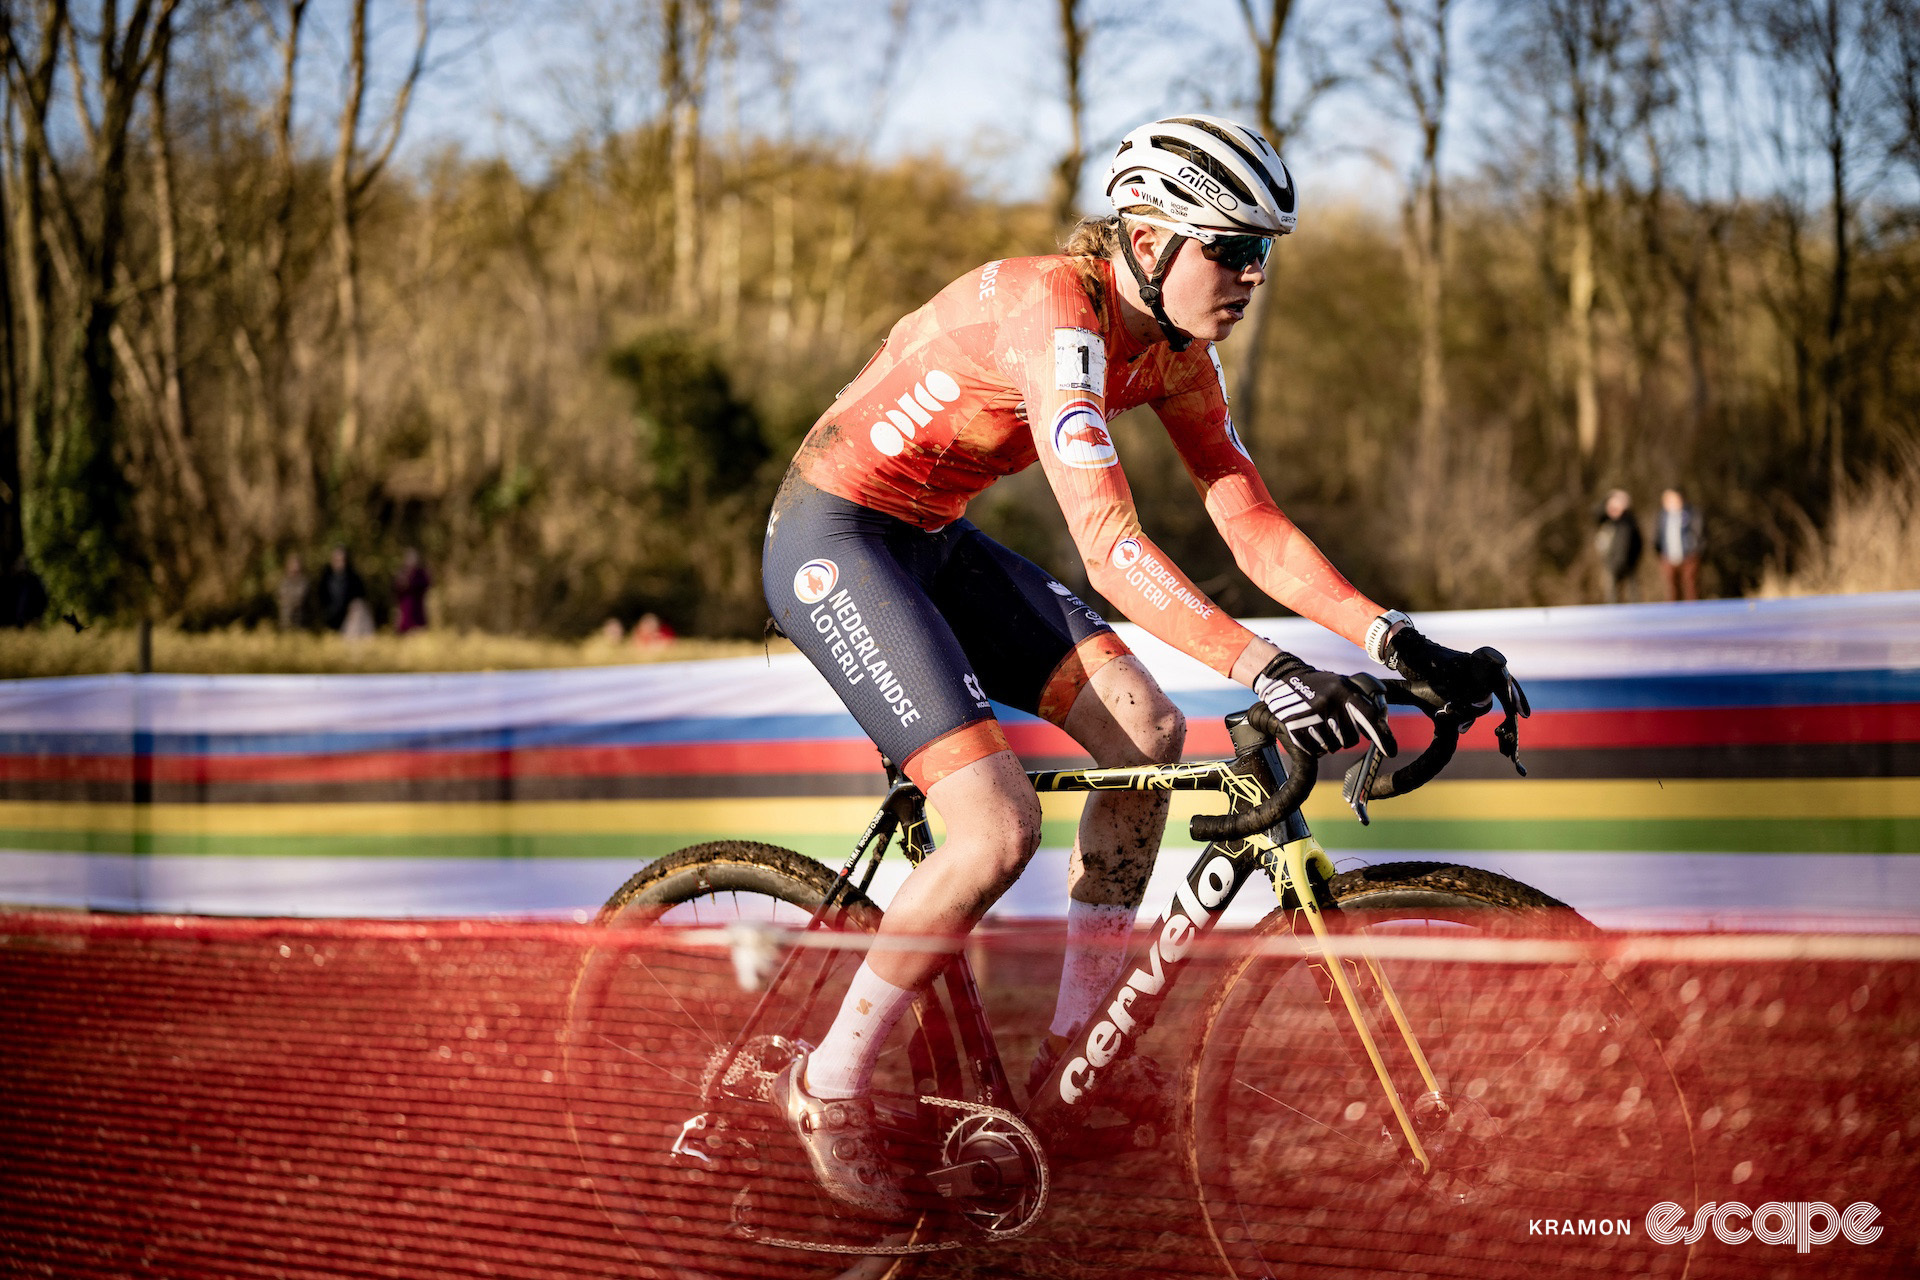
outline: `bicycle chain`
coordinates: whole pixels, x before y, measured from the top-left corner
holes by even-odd
[[[1032,1129],[1014,1113],[983,1104],[923,1094],[917,1099],[921,1104],[995,1119],[1011,1127],[1031,1149],[1037,1159],[1038,1191],[1032,1208],[1015,1227],[999,1230],[979,1229],[967,1239],[932,1242],[921,1244],[869,1245],[840,1245],[811,1241],[791,1240],[754,1234],[750,1237],[759,1244],[808,1251],[871,1256],[899,1256],[949,1251],[981,1244],[999,1243],[1017,1238],[1027,1232],[1043,1213],[1049,1199],[1050,1173],[1044,1151]]]

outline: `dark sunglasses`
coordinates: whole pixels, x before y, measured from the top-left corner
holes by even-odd
[[[1206,258],[1235,273],[1242,273],[1254,264],[1265,265],[1275,242],[1274,238],[1243,234],[1239,235],[1218,235],[1210,242],[1201,242],[1201,250]]]

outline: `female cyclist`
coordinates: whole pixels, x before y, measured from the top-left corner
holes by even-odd
[[[1101,617],[1046,572],[988,538],[962,516],[969,501],[1000,477],[1041,462],[1094,587],[1145,629],[1256,692],[1315,755],[1355,745],[1363,733],[1393,749],[1385,717],[1346,677],[1313,669],[1224,615],[1143,533],[1106,422],[1138,404],[1156,410],[1243,572],[1280,603],[1365,648],[1371,657],[1478,705],[1493,691],[1483,663],[1435,644],[1352,587],[1275,505],[1234,430],[1214,346],[1242,319],[1275,239],[1295,229],[1295,190],[1283,161],[1259,133],[1216,116],[1186,115],[1145,124],[1124,138],[1106,176],[1116,216],[1082,223],[1061,255],[998,261],[966,274],[895,325],[879,353],[818,420],[801,447],[773,506],[764,551],[764,587],[774,615],[885,754],[922,789],[947,826],[947,841],[909,874],[886,911],[881,934],[961,937],[1019,875],[1041,839],[1041,806],[991,709],[990,698],[1056,723],[1103,767],[1177,761],[1186,731],[1181,713]],[[855,1211],[883,1218],[907,1211],[899,1178],[881,1151],[867,1094],[880,1044],[945,958],[922,951],[875,949],[860,968],[824,1041],[777,1077],[772,1095],[828,1194]],[[1095,792],[1087,800],[1071,856],[1068,945],[1057,1012],[1035,1068],[1043,1072],[1116,975],[1166,818],[1164,794]]]

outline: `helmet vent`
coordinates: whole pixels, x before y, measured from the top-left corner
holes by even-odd
[[[1156,147],[1171,154],[1177,155],[1212,177],[1244,203],[1251,204],[1257,203],[1252,193],[1240,179],[1225,168],[1211,155],[1177,138],[1157,136],[1152,140]]]
[[[1182,117],[1169,121],[1206,132],[1233,149],[1262,180],[1278,207],[1285,211],[1291,211],[1295,205],[1290,183],[1283,179],[1277,181],[1266,164],[1240,140],[1208,121],[1190,117]],[[1233,183],[1236,193],[1252,199],[1238,183]],[[1285,166],[1281,164],[1281,174],[1286,175]],[[1216,178],[1224,176],[1215,171]]]

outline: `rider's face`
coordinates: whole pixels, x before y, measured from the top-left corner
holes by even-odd
[[[1226,337],[1243,317],[1255,288],[1266,280],[1263,266],[1256,262],[1237,272],[1206,257],[1199,242],[1185,237],[1163,283],[1163,304],[1174,325],[1199,340],[1216,342]]]

